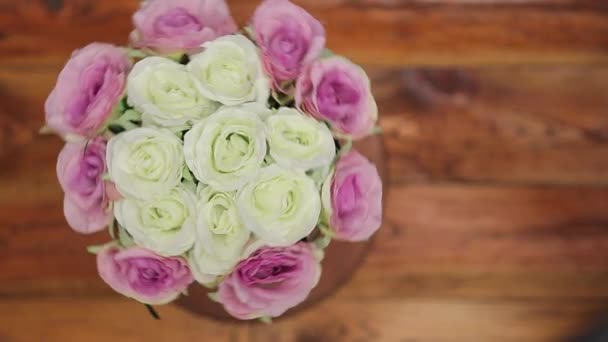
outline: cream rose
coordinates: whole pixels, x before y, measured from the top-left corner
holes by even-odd
[[[156,126],[186,129],[218,109],[218,104],[208,99],[201,94],[195,85],[193,76],[188,73],[185,66],[167,58],[153,56],[143,59],[136,64],[129,75],[127,81],[128,102],[138,111],[142,113],[143,126]]]
[[[198,240],[190,256],[190,262],[197,281],[204,284],[210,283],[214,277],[221,276],[229,273],[235,265],[239,262],[245,246],[249,239],[250,233],[242,224],[236,209],[234,192],[222,192],[199,184],[197,212],[198,210],[197,227]]]
[[[318,223],[321,207],[320,195],[313,180],[305,175],[302,171],[294,171],[279,167],[276,163],[263,169],[255,179],[238,192],[237,199],[237,207],[242,221],[248,229],[256,234],[258,238],[270,246],[286,246],[294,244],[311,233]]]
[[[260,118],[260,114],[254,112],[250,104],[238,107],[223,107],[203,121],[195,125],[184,137],[184,152],[187,165],[198,180],[221,191],[230,191],[238,189],[255,176],[261,166],[266,154],[266,140],[263,123]],[[268,110],[260,106],[260,111],[264,112]]]
[[[160,130],[148,128],[137,128],[115,136],[109,141],[106,156],[110,178],[115,184],[118,191],[125,197],[140,199],[148,199],[167,194],[180,183],[184,166],[184,159],[181,140],[168,130]]]
[[[323,123],[301,113],[295,109],[282,107],[273,115],[268,118],[266,122],[266,131],[269,147],[269,152],[273,159],[279,164],[286,167],[307,170],[326,166],[331,164],[336,154],[336,149],[332,135],[328,127]]]
[[[193,56],[186,68],[194,75],[200,92],[208,98],[219,102],[225,105],[236,105],[253,101],[265,104],[270,94],[270,80],[264,73],[262,64],[260,60],[256,46],[243,35],[228,35],[204,44],[205,51]]]
[[[124,227],[138,245],[151,250],[163,256],[174,256],[181,255],[192,247],[196,238],[196,199],[194,194],[184,186],[177,186],[166,195],[147,200],[139,200],[126,198],[115,203],[114,210],[115,216],[120,225]]]

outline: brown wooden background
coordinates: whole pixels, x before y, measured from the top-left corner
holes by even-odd
[[[36,135],[43,122],[43,103],[70,51],[93,40],[123,43],[131,27],[130,16],[138,4],[135,0],[0,0],[0,341],[277,341],[559,341],[581,333],[608,314],[608,1],[599,0],[295,0],[321,19],[327,27],[330,48],[363,64],[370,73],[382,115],[389,176],[385,224],[368,259],[351,282],[323,304],[268,327],[256,324],[227,325],[200,319],[171,306],[159,308],[164,320],[153,322],[142,307],[113,293],[97,278],[93,257],[85,253],[84,246],[105,240],[105,236],[83,237],[70,231],[62,218],[62,198],[53,169],[61,143],[57,138]],[[258,1],[252,0],[228,0],[239,23],[245,23]]]

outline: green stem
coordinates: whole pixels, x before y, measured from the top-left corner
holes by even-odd
[[[158,313],[154,308],[154,307],[148,304],[144,304],[147,309],[149,313],[155,320],[159,320],[161,319],[159,314]]]

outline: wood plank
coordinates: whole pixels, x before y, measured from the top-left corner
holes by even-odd
[[[441,184],[388,186],[387,209],[384,228],[380,232],[370,256],[351,284],[340,293],[347,298],[373,298],[389,296],[397,298],[423,297],[514,298],[605,298],[608,294],[608,247],[608,189],[581,187],[478,186]],[[54,162],[62,142],[53,137],[44,137],[17,149],[0,170],[0,256],[0,297],[92,296],[112,294],[99,279],[94,268],[94,257],[85,253],[85,246],[108,240],[104,233],[90,237],[76,234],[68,229],[62,216],[60,191],[54,175]]]
[[[222,325],[193,316],[173,306],[166,306],[158,308],[161,317],[161,321],[154,321],[148,314],[144,306],[125,299],[116,298],[110,299],[42,299],[11,301],[0,300],[0,318],[3,322],[0,326],[0,342],[57,341],[126,341],[195,341],[199,340],[240,342],[247,341],[247,325],[241,325],[238,329],[229,325]]]
[[[106,341],[110,340],[129,341],[179,341],[204,339],[215,341],[313,341],[317,342],[332,341],[437,341],[441,342],[488,341],[508,341],[529,342],[554,341],[563,337],[579,335],[585,329],[587,320],[595,318],[603,303],[586,303],[567,301],[500,301],[424,300],[346,301],[338,299],[330,299],[314,309],[298,314],[287,319],[279,319],[271,326],[256,323],[220,324],[187,314],[173,305],[160,307],[161,321],[153,321],[142,306],[123,299],[43,299],[11,301],[0,301],[0,340],[4,342],[47,341]]]
[[[471,301],[431,299],[425,300],[405,299],[397,301],[347,301],[329,300],[317,309],[308,311],[298,316],[293,320],[279,321],[270,328],[257,325],[251,326],[249,336],[252,341],[381,341],[417,341],[450,342],[488,341],[536,342],[560,340],[565,337],[578,335],[584,330],[588,320],[594,318],[601,309],[601,303],[585,303],[565,301],[487,301],[481,302]]]
[[[572,2],[515,3],[509,2],[456,6],[447,2],[433,5],[395,1],[359,2],[332,2],[320,5],[320,0],[311,3],[300,1],[307,8],[327,26],[329,47],[363,64],[397,65],[416,64],[428,65],[530,63],[606,63],[608,59],[608,11],[604,2],[592,1],[578,5]],[[137,6],[137,1],[108,0],[102,1],[68,0],[62,2],[64,6],[50,6],[42,1],[5,1],[0,4],[0,60],[7,61],[18,59],[39,59],[43,56],[65,56],[74,49],[94,40],[124,43],[131,28],[130,17]],[[229,1],[233,12],[239,23],[246,23],[258,1]]]
[[[602,66],[499,66],[456,69],[425,69],[366,67],[371,76],[381,115],[391,181],[397,183],[454,181],[458,182],[550,185],[561,184],[608,185],[608,98],[604,95],[608,86],[608,67]],[[14,154],[19,147],[34,143],[38,138],[38,130],[44,123],[43,104],[64,61],[58,60],[49,64],[43,64],[18,61],[0,66],[0,160]]]
[[[355,276],[351,286],[345,288],[339,295],[351,298],[378,298],[382,297],[415,298],[461,297],[476,298],[587,298],[592,297],[607,298],[608,292],[608,191],[601,189],[568,187],[546,188],[455,185],[426,185],[394,186],[389,187],[384,227],[379,232],[371,252],[365,264]]]
[[[54,162],[62,143],[54,137],[36,135],[43,121],[42,104],[70,50],[95,38],[121,42],[130,28],[129,16],[136,2],[71,0],[59,1],[0,1],[0,261],[0,341],[179,340],[208,337],[212,340],[250,341],[269,340],[292,341],[552,341],[580,333],[608,305],[608,114],[608,68],[602,65],[576,66],[473,67],[464,69],[405,69],[404,64],[606,62],[606,1],[535,0],[522,2],[517,0],[449,0],[361,0],[299,1],[328,23],[331,47],[368,64],[384,64],[370,69],[381,110],[390,171],[385,225],[377,237],[371,254],[352,280],[330,300],[272,326],[218,324],[194,317],[170,306],[160,308],[164,321],[152,323],[142,307],[115,294],[95,274],[94,257],[85,253],[85,246],[107,240],[105,233],[85,237],[70,231],[61,215],[61,194],[54,173]],[[231,1],[236,17],[243,23],[250,14],[255,1]],[[351,22],[365,22],[370,24],[353,27]]]
[[[379,234],[369,258],[353,282],[341,294],[348,298],[373,298],[389,296],[399,298],[438,296],[447,297],[494,298],[551,297],[606,298],[608,291],[608,189],[583,187],[478,186],[452,184],[404,185],[387,184],[387,208],[384,227]],[[85,253],[85,246],[108,240],[103,233],[90,237],[78,235],[68,229],[62,216],[60,190],[55,179],[54,170],[55,156],[62,142],[52,137],[45,138],[16,150],[9,167],[3,168],[0,180],[0,260],[0,297],[47,296],[60,296],[68,294],[79,296],[107,295],[111,292],[96,276],[93,256]]]
[[[371,71],[375,92],[379,105],[389,159],[389,173],[393,182],[448,181],[475,182],[498,182],[512,184],[585,184],[608,185],[608,98],[604,95],[608,86],[608,67],[587,67],[523,66],[519,67],[452,69],[381,69]]]

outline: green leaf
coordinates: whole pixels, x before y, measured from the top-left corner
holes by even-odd
[[[39,134],[44,135],[53,134],[54,132],[51,128],[46,125],[39,129]]]
[[[86,248],[87,252],[91,254],[96,255],[101,251],[103,247],[98,245],[94,245],[96,246],[89,246]]]
[[[123,113],[117,112],[115,119],[110,122],[108,126],[108,130],[114,134],[119,134],[127,130],[138,128],[141,124],[141,118],[142,114],[134,109],[128,108]]]
[[[375,126],[372,130],[371,134],[374,135],[379,135],[383,134],[383,128],[379,126]]]
[[[264,317],[260,317],[259,320],[261,323],[268,324],[272,324],[272,318],[268,316],[262,316]]]
[[[95,255],[97,254],[103,249],[109,246],[117,244],[116,243],[116,241],[110,241],[110,242],[103,244],[99,245],[95,245],[89,246],[86,248],[87,252],[88,252]]]
[[[187,166],[184,166],[182,174],[182,177],[184,180],[194,182],[195,180],[192,174]]]
[[[117,115],[121,115],[120,114],[125,112],[126,110],[130,108],[127,102],[127,98],[126,96],[122,98],[122,99],[114,109]]]
[[[115,124],[111,124],[108,126],[108,130],[111,132],[116,135],[122,133],[122,132],[126,131],[126,129],[120,125]]]
[[[219,297],[217,292],[212,292],[214,293],[208,293],[208,297],[209,297],[211,301],[218,303],[220,303]]]
[[[121,246],[125,248],[128,248],[134,246],[135,244],[132,238],[128,232],[122,227],[118,225],[118,240]]]
[[[116,222],[115,220],[112,220],[110,224],[108,225],[108,229],[109,235],[110,235],[112,239],[114,239],[116,238],[115,234]]]
[[[245,26],[242,30],[246,35],[253,39],[255,37],[255,33],[254,29],[250,26]]]
[[[142,59],[148,56],[148,54],[142,50],[135,49],[131,48],[126,48],[127,54],[130,58],[135,59]]]
[[[322,235],[314,241],[314,244],[317,249],[321,249],[322,250],[328,247],[330,244],[332,240],[332,236],[328,234],[324,234]]]
[[[353,142],[351,139],[347,139],[345,143],[341,145],[339,153],[339,156],[342,156],[349,152],[352,148],[353,146]]]
[[[323,235],[332,238],[336,235],[335,234],[332,229],[328,226],[324,224],[321,223],[318,225],[319,229]]]
[[[182,182],[183,185],[189,190],[195,193],[197,192],[197,185],[193,180],[183,179]]]
[[[288,81],[281,84],[281,88],[287,92],[278,92],[274,90],[272,92],[272,98],[278,105],[278,107],[285,107],[285,106],[289,107],[293,106],[295,99],[295,85],[293,81]]]
[[[328,165],[324,167],[320,167],[308,170],[306,173],[307,176],[314,180],[315,184],[318,188],[321,188],[331,170],[330,165]]]
[[[336,54],[333,51],[327,48],[326,48],[321,52],[320,57],[321,58],[325,58],[334,56]]]
[[[142,121],[142,113],[132,109],[127,109],[119,119],[119,122],[124,122],[129,121],[133,123]]]
[[[189,58],[187,54],[185,54],[182,52],[177,52],[179,53],[174,53],[167,56],[166,57],[175,61],[181,64],[187,64],[188,61],[189,63]],[[184,62],[186,63],[181,63]]]

